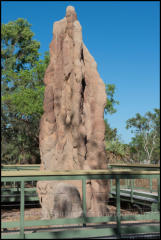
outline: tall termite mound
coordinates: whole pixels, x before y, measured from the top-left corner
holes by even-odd
[[[41,169],[46,170],[71,170],[107,169],[107,163],[106,158],[104,137],[105,133],[104,116],[104,109],[106,102],[105,86],[97,71],[97,64],[82,41],[82,29],[77,17],[75,10],[72,6],[68,6],[66,10],[66,16],[61,20],[54,23],[53,32],[53,39],[50,45],[50,62],[44,77],[45,88],[44,99],[44,113],[41,119],[40,126],[40,133],[39,137],[41,161]],[[87,212],[88,216],[98,216],[106,215],[107,187],[107,181],[101,180],[86,181],[87,195]],[[53,212],[59,210],[55,203],[56,188],[59,183],[54,181],[50,182],[38,182],[37,188],[40,198],[43,211],[43,215],[47,218],[55,216]],[[81,209],[81,188],[76,180],[73,184],[65,188],[60,185],[66,197],[72,193],[78,195],[80,192],[80,197],[77,196],[77,209]],[[72,204],[71,210],[63,216],[69,216],[73,206]],[[71,187],[75,186],[75,192]],[[82,215],[80,210],[78,215]],[[68,189],[66,193],[64,189]]]

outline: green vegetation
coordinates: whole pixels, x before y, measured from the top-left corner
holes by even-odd
[[[143,116],[141,116],[138,112],[134,118],[130,118],[126,123],[127,123],[126,127],[127,129],[131,129],[131,132],[135,134],[130,143],[130,151],[131,157],[135,162],[139,160],[140,162],[153,163],[158,163],[160,158],[160,109],[154,109],[154,112],[148,112]]]
[[[120,137],[117,132],[117,128],[112,129],[110,125],[107,120],[106,118],[105,121],[105,137],[106,147],[106,151],[110,153],[110,152],[120,156],[122,158],[127,158],[128,152],[128,145],[123,143]],[[115,105],[119,105],[119,101],[115,100],[115,92],[116,88],[114,84],[106,84],[106,88],[107,100],[105,108],[105,112],[108,116],[109,113],[110,115],[116,113],[117,109],[116,111]]]
[[[119,102],[120,101],[116,101],[114,98],[115,90],[116,88],[114,84],[106,84],[106,88],[107,100],[105,108],[105,113],[112,114],[116,112],[116,109],[113,107],[117,104],[118,106]]]
[[[31,162],[35,163],[40,161],[39,149],[38,132],[40,116],[43,114],[43,98],[44,88],[43,79],[45,71],[49,62],[49,54],[45,53],[43,60],[40,60],[38,51],[40,47],[40,43],[37,41],[32,39],[34,34],[31,30],[31,26],[25,19],[17,19],[16,21],[10,22],[7,24],[2,24],[2,30],[1,42],[2,50],[1,62],[2,72],[2,111],[1,116],[2,144],[2,163],[8,164],[11,163],[24,163]]]
[[[117,132],[117,128],[112,129],[108,122],[105,118],[105,131],[106,151],[114,153],[116,156],[120,156],[123,160],[131,163],[135,163],[137,162],[142,163],[155,164],[159,163],[160,155],[160,109],[154,109],[154,112],[148,112],[143,116],[136,112],[136,116],[127,120],[126,123],[126,128],[131,130],[134,136],[129,144],[124,144]],[[111,84],[106,85],[107,103],[105,109],[105,114],[113,114],[117,111],[113,106],[120,103],[115,100],[115,85]]]

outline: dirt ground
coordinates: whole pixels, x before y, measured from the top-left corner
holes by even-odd
[[[19,221],[20,219],[20,213],[19,209],[13,209],[7,210],[2,209],[1,214],[1,218],[2,222],[6,222]],[[35,208],[31,208],[25,209],[25,213],[24,217],[25,221],[30,220],[41,220],[41,208],[37,207]],[[82,224],[72,224],[72,226],[68,224],[65,225],[52,225],[40,226],[36,227],[36,226],[29,227],[25,227],[26,231],[33,231],[45,230],[56,229],[60,227],[67,227],[82,226]],[[138,211],[135,209],[122,209],[121,207],[121,215],[138,215]],[[144,223],[148,223],[148,224],[153,222],[154,223],[156,221],[148,220],[142,220],[138,221],[133,220],[129,221],[123,221],[120,223],[125,224],[141,223],[140,224]],[[116,216],[116,207],[111,205],[108,205],[108,211],[109,211],[108,215],[111,216]],[[108,222],[103,224],[109,224],[112,226],[113,226],[117,223],[116,222],[112,221]],[[87,223],[87,226],[98,225],[102,224],[100,223]],[[13,228],[8,231],[19,231],[19,228]],[[4,232],[7,230],[3,229],[2,228],[2,232]]]
[[[20,217],[20,213],[19,209],[15,209],[7,210],[2,209],[1,212],[1,217],[2,221],[19,221]],[[28,208],[30,209],[25,209],[24,219],[27,220],[40,220],[41,218],[41,208]],[[138,211],[134,209],[127,210],[125,209],[121,209],[121,214],[124,215],[137,215],[138,213]],[[111,205],[108,205],[108,216],[115,216],[116,214],[116,207]]]

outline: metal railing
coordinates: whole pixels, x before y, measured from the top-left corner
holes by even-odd
[[[120,169],[137,170],[156,171],[154,170],[160,171],[160,165],[158,164],[109,164],[108,167],[110,169]],[[132,201],[133,191],[137,189],[141,189],[148,190],[151,194],[153,191],[153,186],[152,182],[153,178],[150,174],[149,177],[149,184],[145,184],[149,187],[138,187],[135,183],[134,179],[128,180],[130,179],[126,179],[124,184],[125,185],[121,186],[127,189],[131,189],[131,203]],[[112,180],[110,182],[110,188],[112,192],[113,187]]]
[[[160,169],[160,165],[158,164],[124,164],[116,163],[114,164],[108,164],[108,168],[113,169],[125,169],[140,170],[158,170]]]
[[[108,168],[111,169],[124,169],[141,170],[158,170],[160,169],[160,165],[158,164],[124,164],[116,163],[114,164],[108,164]],[[11,171],[20,170],[39,170],[40,168],[40,164],[20,164],[4,165],[2,163],[1,168],[3,171],[7,170]]]
[[[27,171],[21,170],[17,171],[2,171],[2,175],[1,180],[3,183],[12,182],[18,182],[20,185],[21,194],[20,199],[20,221],[6,222],[2,221],[1,228],[6,229],[19,228],[20,232],[15,234],[8,232],[1,235],[3,239],[10,239],[8,238],[17,239],[19,238],[22,239],[26,238],[31,239],[55,239],[72,238],[80,238],[111,236],[119,237],[120,238],[127,234],[150,233],[159,233],[160,231],[159,219],[160,199],[160,171],[145,171],[131,170],[93,170],[87,171],[83,170],[67,171],[57,171],[53,172],[49,171],[43,171],[31,170]],[[25,200],[25,182],[34,181],[49,181],[51,180],[78,180],[82,181],[82,200],[83,216],[78,218],[60,218],[49,220],[24,220]],[[158,209],[156,212],[152,212],[141,215],[121,215],[120,210],[120,180],[125,179],[148,179],[150,176],[157,179],[158,185]],[[88,217],[86,211],[86,181],[95,179],[107,179],[105,180],[115,179],[116,187],[116,216]],[[81,224],[82,228],[76,229],[67,228],[57,231],[54,227],[54,231],[44,231],[30,232],[26,231],[26,227],[36,227],[52,225],[51,226],[63,225],[66,224],[71,225],[74,224]],[[121,222],[126,221],[148,220],[150,219],[159,222],[152,225],[143,225],[139,224],[130,226]],[[97,225],[90,227],[89,223],[101,223],[105,222],[108,223],[98,228]],[[113,225],[108,224],[114,221],[116,223]]]

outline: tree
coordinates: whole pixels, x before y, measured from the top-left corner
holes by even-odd
[[[120,101],[116,101],[114,98],[115,90],[115,85],[113,84],[106,84],[106,89],[107,99],[105,109],[105,113],[112,114],[116,112],[116,109],[113,107],[117,104],[118,106],[119,102]]]
[[[120,156],[126,158],[129,153],[129,146],[126,144],[122,143],[121,139],[117,132],[117,128],[111,128],[109,123],[108,122],[106,118],[105,121],[105,134],[106,150],[107,152],[111,152],[115,154]],[[119,105],[119,101],[115,100],[114,96],[115,92],[115,88],[116,89],[114,84],[106,84],[106,88],[107,100],[105,108],[105,113],[110,115],[115,113],[117,111],[115,107],[115,105]]]
[[[1,62],[2,72],[2,111],[1,118],[2,140],[2,162],[9,163],[23,163],[32,161],[35,162],[40,161],[38,135],[39,129],[38,129],[40,117],[43,111],[43,96],[44,88],[43,79],[45,71],[49,62],[49,52],[45,53],[44,60],[39,60],[40,55],[38,52],[40,45],[40,43],[33,39],[34,33],[30,30],[31,26],[25,19],[17,19],[16,21],[10,22],[7,24],[2,24],[2,36],[1,40],[2,52]]]
[[[106,151],[112,152],[113,153],[117,156],[120,156],[123,161],[124,159],[124,163],[128,158],[129,160],[129,145],[127,144],[122,143],[122,142],[118,137],[116,140],[108,141],[106,143]]]
[[[117,129],[116,128],[112,129],[110,126],[110,125],[107,120],[108,119],[104,119],[105,125],[105,141],[110,141],[118,139],[117,138]]]
[[[113,84],[106,84],[106,93],[107,97],[105,109],[105,114],[113,114],[117,111],[116,110],[114,107],[114,105],[119,104],[119,101],[117,101],[114,99],[115,89],[115,85]],[[108,141],[109,141],[116,138],[117,133],[117,129],[116,128],[112,129],[109,124],[106,118],[105,120],[105,140]]]
[[[135,134],[135,135],[132,139],[131,145],[133,148],[133,152],[137,153],[138,157],[142,160],[147,160],[148,164],[152,162],[152,160],[159,161],[160,147],[159,148],[160,142],[160,109],[154,109],[154,113],[148,112],[143,116],[141,116],[138,112],[134,118],[127,119],[126,126],[127,129],[131,129],[131,132]],[[154,159],[154,154],[159,159]]]
[[[2,77],[3,91],[8,90],[8,91],[16,88],[17,84],[20,80],[17,75],[20,71],[20,70],[29,69],[34,66],[36,61],[38,60],[39,56],[38,50],[40,46],[40,43],[35,40],[31,39],[34,35],[30,28],[32,26],[25,20],[20,18],[15,21],[10,22],[7,24],[2,24],[1,35],[1,59]]]

